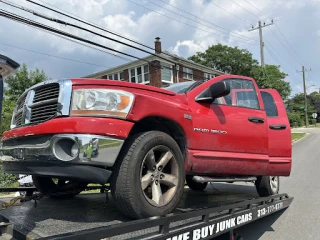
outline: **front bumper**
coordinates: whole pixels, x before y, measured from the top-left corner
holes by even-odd
[[[26,174],[75,179],[92,182],[105,183],[111,175],[111,171],[105,169],[108,167],[112,167],[116,160],[123,144],[124,140],[97,135],[85,134],[56,134],[54,135],[28,136],[28,137],[10,139],[2,142],[0,148],[0,159],[3,163],[3,170],[8,173],[19,174]]]

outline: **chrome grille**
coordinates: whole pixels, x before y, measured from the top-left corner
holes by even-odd
[[[17,103],[16,108],[13,114],[11,125],[11,128],[22,127],[20,126],[35,124],[44,122],[49,120],[53,118],[58,115],[68,115],[69,111],[70,101],[71,97],[72,85],[70,80],[60,80],[62,81],[47,82],[36,85],[25,92],[20,98]]]
[[[17,111],[14,118],[15,118],[16,127],[17,126],[21,126],[23,124],[22,121],[23,107],[24,107],[27,95],[24,95],[18,102],[17,107]]]
[[[37,123],[45,121],[50,119],[55,116],[56,116],[57,112],[59,92],[59,84],[50,84],[40,87],[42,88],[35,89],[35,92],[32,105],[31,106],[31,116],[30,123]]]

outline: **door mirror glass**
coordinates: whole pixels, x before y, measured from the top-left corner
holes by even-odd
[[[195,101],[198,102],[212,103],[216,98],[219,98],[228,95],[230,92],[230,87],[229,83],[224,81],[221,81],[213,84],[196,97]]]

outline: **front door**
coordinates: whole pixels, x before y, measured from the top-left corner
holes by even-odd
[[[268,89],[262,89],[261,93],[265,108],[267,116],[269,147],[268,153],[269,157],[269,165],[267,175],[276,176],[286,176],[290,175],[292,158],[291,130],[285,107],[280,95],[276,90]]]
[[[228,82],[231,86],[231,90],[230,94],[214,101],[213,103],[198,103],[194,101],[195,97],[204,89],[209,86],[214,82],[209,81],[203,84],[202,88],[197,88],[189,92],[188,97],[190,106],[193,111],[192,115],[193,123],[193,134],[190,152],[193,158],[193,171],[199,173],[203,172],[211,174],[233,174],[238,175],[264,174],[267,169],[268,163],[268,150],[267,127],[265,122],[266,118],[265,112],[260,105],[261,97],[257,90],[257,86],[251,79],[243,78],[235,78],[219,77],[219,80]],[[240,89],[249,91],[241,92],[241,100],[235,102],[239,104],[234,104],[233,95]]]

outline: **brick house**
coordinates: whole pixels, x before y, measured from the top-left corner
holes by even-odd
[[[117,80],[132,82],[160,87],[163,87],[175,83],[196,80],[210,79],[216,76],[225,74],[225,73],[200,64],[194,62],[170,53],[166,51],[162,51],[160,38],[158,36],[155,41],[155,52],[156,56],[152,55],[147,56],[141,59],[137,60],[112,68],[86,76],[85,78],[93,78]]]

